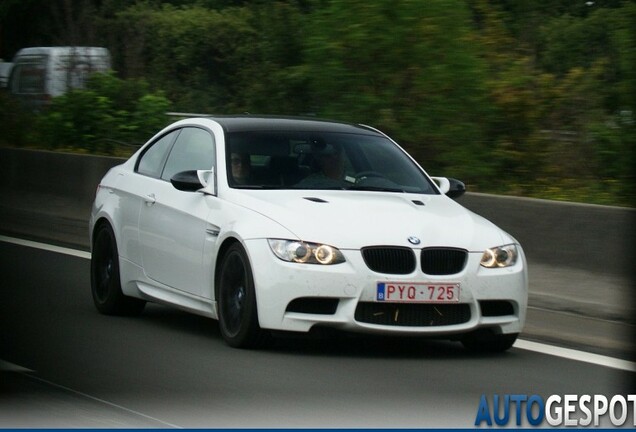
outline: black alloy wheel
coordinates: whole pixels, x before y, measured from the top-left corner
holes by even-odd
[[[102,224],[96,229],[91,257],[91,289],[94,303],[99,312],[108,315],[137,315],[142,312],[146,301],[125,296],[122,292],[121,287],[117,246],[114,234],[109,224]]]
[[[253,277],[249,260],[245,251],[239,243],[234,243],[227,250],[222,260],[217,280],[218,288],[218,301],[219,325],[222,336],[228,345],[238,348],[251,348],[262,346],[266,340],[267,333],[260,328],[258,320],[257,307]]]

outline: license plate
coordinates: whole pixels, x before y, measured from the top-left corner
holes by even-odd
[[[459,283],[423,283],[415,282],[410,283],[378,282],[377,287],[376,301],[381,302],[427,303],[455,303],[460,301],[460,287]]]

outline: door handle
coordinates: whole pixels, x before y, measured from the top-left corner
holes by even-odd
[[[154,193],[152,193],[150,194],[145,196],[144,200],[147,205],[149,206],[153,205],[156,201],[156,197]]]

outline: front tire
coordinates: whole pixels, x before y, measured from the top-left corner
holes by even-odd
[[[122,293],[120,278],[118,250],[114,234],[109,224],[103,224],[97,228],[94,239],[91,257],[91,291],[95,306],[100,313],[110,315],[130,316],[140,314],[144,308],[146,301],[126,296]]]
[[[481,329],[483,330],[478,330],[464,337],[461,341],[465,348],[475,352],[486,353],[498,353],[506,351],[511,348],[517,339],[519,333],[507,334],[497,334],[487,329]]]
[[[253,276],[249,260],[245,251],[239,243],[234,243],[228,249],[222,259],[217,280],[218,288],[218,301],[219,325],[222,337],[228,345],[237,348],[251,348],[263,345],[266,339],[267,333],[261,329],[258,320],[257,307]]]

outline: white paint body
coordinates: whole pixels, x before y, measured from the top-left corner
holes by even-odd
[[[484,327],[494,329],[496,333],[519,333],[524,325],[527,303],[527,267],[521,246],[516,264],[505,268],[484,268],[480,263],[484,249],[518,242],[486,219],[469,211],[444,194],[423,194],[341,190],[267,190],[231,188],[227,180],[225,134],[222,127],[212,119],[189,119],[167,128],[189,125],[206,128],[213,135],[216,145],[216,194],[178,191],[170,182],[135,173],[135,164],[144,147],[125,163],[110,170],[100,184],[92,211],[90,225],[91,233],[98,220],[107,220],[113,228],[118,245],[122,288],[125,295],[168,304],[212,318],[218,318],[214,288],[215,272],[221,246],[228,240],[238,240],[246,250],[253,271],[260,327],[267,329],[305,332],[317,325],[362,332],[440,336],[453,336]],[[375,302],[377,282],[398,282],[459,283],[460,302],[470,305],[470,319],[462,324],[439,326],[399,326],[371,324],[357,321],[354,316],[359,301]],[[280,260],[270,249],[267,239],[287,239],[326,244],[339,248],[346,261],[336,265],[301,264]],[[374,245],[388,245],[412,248],[418,263],[411,274],[382,274],[369,270],[362,256],[361,248]],[[467,264],[460,273],[449,275],[432,276],[423,273],[419,262],[421,249],[430,246],[460,248],[468,251]],[[334,314],[314,314],[285,311],[291,301],[305,297],[339,298],[337,309]],[[483,317],[478,304],[479,300],[504,300],[512,303],[514,314]],[[422,242],[414,246],[407,239],[413,235]],[[320,199],[326,202],[309,201],[307,197]]]

